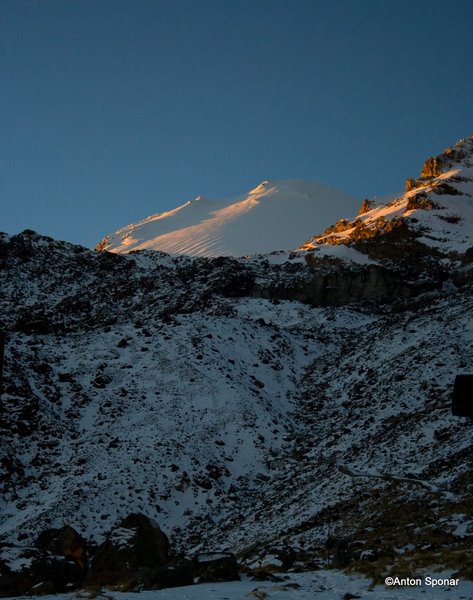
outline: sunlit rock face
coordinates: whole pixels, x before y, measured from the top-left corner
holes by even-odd
[[[473,244],[473,137],[469,137],[448,148],[439,156],[427,158],[419,179],[406,179],[406,193],[364,202],[356,220],[341,219],[322,233],[302,245],[301,249],[315,252],[317,256],[342,255],[345,251],[329,249],[333,246],[343,246],[351,251],[355,250],[373,259],[393,260],[406,262],[408,256],[413,253],[423,259],[468,260]]]
[[[455,166],[455,165],[468,168],[472,166],[471,159],[472,137],[459,141],[455,146],[446,148],[443,153],[434,157],[429,157],[425,162],[419,178],[418,179],[406,178],[406,193],[424,185],[429,180],[440,177],[444,173]]]
[[[405,191],[408,192],[412,190],[422,186],[423,182],[417,179],[413,178],[407,178],[406,180],[406,184]]]
[[[430,157],[427,159],[421,172],[420,179],[429,179],[440,176],[443,171],[443,166],[442,156],[436,157]]]

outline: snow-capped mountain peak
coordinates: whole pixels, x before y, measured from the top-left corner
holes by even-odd
[[[290,250],[298,246],[307,238],[329,226],[342,214],[355,215],[359,202],[351,196],[319,183],[291,179],[287,180],[266,180],[245,194],[225,200],[213,200],[200,196],[173,210],[153,215],[135,224],[131,224],[104,238],[97,249],[126,254],[132,250],[151,249],[177,254],[200,256],[238,256],[267,253],[279,250]]]

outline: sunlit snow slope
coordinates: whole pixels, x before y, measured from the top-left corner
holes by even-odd
[[[248,193],[234,198],[221,201],[211,200],[200,196],[173,210],[151,216],[135,224],[131,224],[104,238],[99,245],[100,249],[121,253],[142,249],[152,249],[172,253],[200,256],[239,256],[266,253],[278,250],[289,250],[298,246],[305,240],[329,226],[343,215],[356,215],[359,201],[347,194],[318,183],[295,180],[277,181],[265,181]]]

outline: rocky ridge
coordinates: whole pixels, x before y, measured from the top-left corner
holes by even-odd
[[[455,146],[447,148],[442,154],[427,159],[418,179],[407,178],[405,193],[387,202],[364,200],[358,217],[353,221],[342,219],[322,233],[302,245],[300,249],[317,251],[325,245],[347,245],[375,260],[379,259],[412,262],[413,253],[422,261],[438,262],[443,258],[445,262],[459,260],[463,262],[471,262],[472,234],[471,223],[473,212],[473,136],[459,141]]]

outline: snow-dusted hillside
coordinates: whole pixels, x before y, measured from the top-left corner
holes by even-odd
[[[295,180],[277,181],[265,181],[246,194],[231,199],[216,201],[200,196],[171,211],[151,216],[135,224],[128,225],[115,233],[105,237],[99,245],[101,249],[119,253],[124,253],[140,249],[152,249],[170,253],[198,256],[238,256],[267,253],[279,250],[292,250],[315,232],[321,231],[333,223],[342,215],[355,215],[359,203],[351,196],[318,183]]]
[[[301,564],[323,560],[328,534],[366,540],[365,545],[375,545],[357,511],[381,522],[386,506],[425,501],[444,524],[435,524],[459,550],[471,527],[468,504],[472,453],[470,429],[449,414],[449,399],[454,373],[466,371],[473,362],[471,268],[466,264],[441,275],[444,282],[427,293],[405,281],[408,303],[316,307],[303,301],[307,284],[320,278],[328,283],[321,301],[337,300],[337,289],[355,274],[359,285],[376,276],[372,266],[337,268],[337,277],[298,263],[275,265],[256,260],[170,258],[164,254],[147,252],[123,256],[92,252],[27,233],[2,241],[3,283],[2,317],[7,336],[3,411],[1,420],[3,483],[1,532],[5,539],[32,539],[40,530],[66,522],[98,540],[116,520],[135,510],[151,515],[184,550],[232,548],[253,565],[265,564],[275,545],[298,549]],[[371,291],[376,299],[381,284],[389,286],[389,270],[382,268],[383,277]],[[419,523],[419,545],[424,544],[430,525]]]

